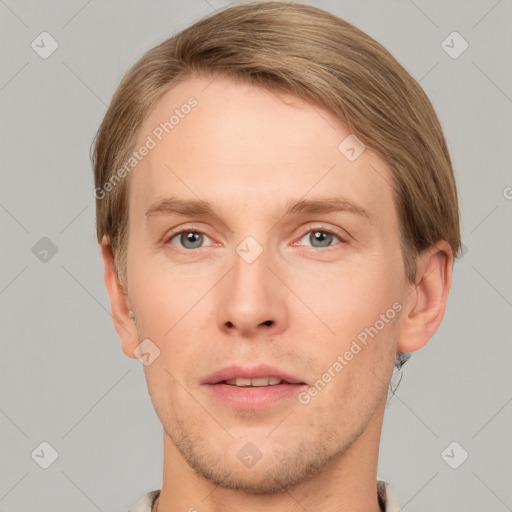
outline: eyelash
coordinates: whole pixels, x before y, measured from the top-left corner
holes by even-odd
[[[340,243],[325,247],[317,247],[309,246],[313,249],[321,250],[320,249],[326,250],[333,249],[337,245],[345,244],[348,243],[347,240],[334,230],[325,228],[321,226],[315,226],[303,231],[298,240],[302,240],[306,234],[316,231],[319,231],[326,234],[331,235],[339,239]],[[174,232],[170,234],[166,237],[166,243],[170,243],[175,237],[184,233],[196,233],[201,234],[211,239],[205,232],[199,229],[192,228],[184,229]],[[189,253],[205,247],[199,247],[194,249],[190,249],[178,247],[179,250],[184,251]],[[299,245],[294,242],[292,245]]]
[[[336,245],[346,244],[347,240],[340,234],[334,230],[325,228],[321,226],[311,227],[303,232],[300,236],[299,241],[306,235],[309,233],[317,231],[330,235],[332,235],[337,238],[338,238],[339,242],[329,246],[325,247],[315,247],[311,246],[312,250],[313,249],[321,250],[319,249],[327,250],[334,249]],[[291,245],[296,245],[295,243]]]

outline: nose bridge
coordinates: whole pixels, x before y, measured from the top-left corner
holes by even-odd
[[[246,309],[253,308],[257,305],[262,311],[270,296],[270,287],[273,285],[270,283],[271,273],[267,267],[269,263],[269,253],[257,242],[251,237],[247,237],[236,249],[236,255],[233,262],[233,270],[231,278],[231,293],[233,297],[237,297],[241,308],[245,307]]]
[[[279,289],[279,282],[268,267],[273,259],[269,251],[253,237],[248,236],[236,247],[233,259],[233,267],[227,278],[223,291],[224,297],[220,299],[219,320],[221,328],[236,330],[241,334],[248,336],[258,333],[263,329],[271,327],[275,330],[283,327],[286,317],[283,293]]]

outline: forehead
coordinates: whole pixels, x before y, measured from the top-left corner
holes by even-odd
[[[340,194],[366,206],[379,219],[391,221],[394,213],[390,173],[381,159],[367,148],[355,159],[347,159],[361,150],[353,136],[333,113],[319,106],[308,103],[293,95],[270,91],[253,85],[243,84],[224,77],[211,78],[196,76],[182,82],[169,91],[158,101],[141,128],[137,147],[145,145],[152,146],[130,177],[130,211],[145,211],[155,202],[169,196],[195,199],[199,198],[237,210],[243,207],[261,211],[300,198]],[[346,152],[351,145],[355,151]]]

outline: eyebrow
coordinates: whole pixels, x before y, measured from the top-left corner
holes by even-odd
[[[327,197],[329,198],[289,200],[286,204],[284,216],[301,213],[313,213],[348,212],[362,217],[372,224],[372,217],[367,209],[365,209],[362,205],[341,197]],[[181,199],[174,197],[169,197],[156,202],[145,213],[146,217],[157,215],[210,215],[219,216],[215,213],[215,209],[210,201],[190,199]]]

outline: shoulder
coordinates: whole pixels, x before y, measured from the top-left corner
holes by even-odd
[[[399,502],[393,487],[387,482],[378,480],[377,485],[379,500],[383,505],[385,512],[402,512],[402,508]],[[134,504],[127,512],[151,512],[152,505],[160,493],[160,490],[154,490],[147,493]]]
[[[151,512],[152,505],[160,493],[160,490],[154,490],[147,493],[134,504],[127,512]]]
[[[398,498],[392,486],[387,482],[379,480],[377,483],[377,488],[378,492],[379,502],[385,511],[386,512],[402,512],[403,510],[398,500]]]

